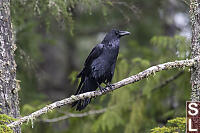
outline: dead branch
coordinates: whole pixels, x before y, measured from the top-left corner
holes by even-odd
[[[40,115],[45,114],[50,111],[56,108],[60,107],[64,105],[70,104],[81,99],[90,98],[100,96],[106,94],[111,91],[115,90],[129,84],[137,82],[143,79],[147,78],[151,75],[153,75],[157,72],[163,71],[164,70],[168,70],[176,68],[181,68],[190,67],[196,64],[200,61],[200,57],[198,56],[193,59],[176,61],[172,62],[168,62],[163,64],[158,64],[160,65],[153,66],[135,75],[129,77],[118,82],[113,84],[113,88],[111,90],[109,87],[105,88],[105,90],[106,91],[102,92],[99,90],[85,93],[77,95],[72,95],[71,97],[63,99],[64,100],[57,101],[51,104],[47,105],[41,109],[32,113],[32,114],[25,116],[7,125],[9,127],[14,127],[20,125],[25,122],[30,121],[28,120],[33,120],[40,116]]]
[[[45,122],[52,123],[67,119],[73,117],[84,117],[89,115],[100,114],[105,112],[106,110],[107,112],[107,108],[103,108],[103,109],[96,110],[92,110],[87,112],[81,113],[65,113],[67,114],[56,118],[50,119],[42,119],[41,121]]]

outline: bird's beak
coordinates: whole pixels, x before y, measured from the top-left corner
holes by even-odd
[[[121,36],[128,35],[131,33],[127,31],[119,31],[119,35]]]

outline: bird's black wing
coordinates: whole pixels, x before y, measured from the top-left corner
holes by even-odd
[[[81,76],[85,70],[86,69],[88,69],[93,61],[95,59],[100,56],[103,50],[104,46],[104,44],[97,44],[92,50],[88,56],[84,64],[84,69],[79,73],[77,77],[80,78],[78,77],[82,77]]]
[[[81,76],[81,81],[75,94],[79,94],[80,90],[80,89],[82,86],[85,80],[85,76],[87,76],[84,74],[88,73],[89,70],[88,70],[93,60],[100,56],[103,50],[104,46],[104,44],[97,44],[92,50],[88,56],[84,64],[84,68],[83,69],[77,76],[77,78],[80,78]]]
[[[113,65],[112,63],[111,70],[108,75],[107,80],[109,83],[110,83],[113,77],[115,69],[115,64],[117,63],[114,63]]]
[[[86,60],[84,65],[87,66],[91,64],[93,60],[97,58],[98,56],[99,58],[99,54],[100,56],[103,50],[104,44],[97,44],[92,50]]]

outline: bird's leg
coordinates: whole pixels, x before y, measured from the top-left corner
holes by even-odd
[[[110,84],[110,82],[105,82],[103,83],[107,86],[105,87],[109,87],[112,91],[113,90],[113,86],[114,85]]]
[[[105,88],[101,86],[100,85],[97,81],[97,84],[102,93],[105,91]]]
[[[112,83],[111,85],[109,81],[106,85],[106,87],[108,87],[112,90],[113,90],[113,86]]]

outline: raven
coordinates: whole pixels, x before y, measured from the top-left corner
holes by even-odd
[[[107,85],[106,86],[112,87],[110,83],[114,74],[114,71],[117,58],[119,50],[119,45],[120,37],[131,34],[127,31],[122,31],[114,29],[107,33],[106,35],[102,42],[94,47],[87,58],[84,64],[84,68],[82,70],[77,76],[77,78],[81,78],[81,80],[75,95],[91,91],[94,91],[99,87],[102,92],[104,88],[99,84],[103,83]],[[91,99],[92,98],[87,98],[83,100],[79,100],[73,103],[72,102],[72,107],[76,106],[77,104],[76,110],[80,110],[79,111],[83,109],[90,103]]]

